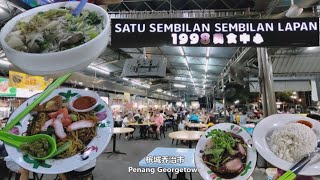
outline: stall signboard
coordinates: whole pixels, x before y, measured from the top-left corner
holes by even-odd
[[[111,43],[112,47],[119,48],[155,47],[164,46],[205,46],[228,47],[290,47],[319,46],[319,18],[304,18],[270,19],[207,19],[185,18],[177,18],[175,19],[112,19],[112,38]]]
[[[111,106],[114,105],[120,105],[122,106],[124,101],[123,99],[123,95],[117,94],[111,94],[110,92],[109,97],[110,95],[109,100]]]
[[[44,90],[53,80],[53,79],[40,76],[34,76],[23,73],[13,71],[9,71],[9,84],[11,87],[27,89],[34,90]]]
[[[0,78],[0,97],[16,97],[16,88],[14,87],[10,87],[9,84],[9,80],[6,78]]]
[[[130,93],[125,92],[124,95],[124,103],[126,103],[130,102]]]

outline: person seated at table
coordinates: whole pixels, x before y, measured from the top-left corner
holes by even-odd
[[[177,121],[178,115],[178,114],[176,110],[174,110],[172,116],[174,121]]]
[[[174,123],[174,117],[171,115],[166,115],[165,124],[164,123],[166,130],[167,128],[168,127],[172,127]]]
[[[4,159],[4,160],[6,163],[6,167],[12,171],[13,172],[20,175],[19,180],[28,180],[29,178],[29,171],[21,167],[13,161],[13,159],[9,156],[7,156],[8,154],[7,153],[3,144],[1,146],[0,144],[0,149],[1,155],[6,155],[6,156]]]
[[[70,172],[68,172],[64,174],[59,174],[59,176],[60,180],[93,180],[93,176],[92,172],[95,168],[96,164],[96,159],[94,159],[87,164],[81,167]]]
[[[177,120],[178,126],[178,131],[182,131],[186,130],[186,124],[188,121],[185,115],[181,115],[181,117],[180,117],[178,122]]]
[[[208,125],[209,126],[200,129],[200,131],[205,131],[212,126],[216,125],[213,123],[215,123],[215,119],[213,115],[208,115],[204,122],[203,123]]]
[[[137,122],[133,119],[133,118],[131,114],[126,114],[123,119],[122,127],[125,128],[125,127],[132,128],[135,130],[135,127],[134,126],[130,126],[129,123]],[[128,133],[125,134],[125,139],[128,140],[129,140]],[[135,132],[134,131],[130,133],[131,135]]]
[[[240,120],[240,113],[239,112],[235,112],[234,116],[235,118],[235,123],[238,124],[239,124]]]
[[[192,123],[199,123],[200,121],[199,117],[193,112],[192,112],[189,118],[189,121]]]
[[[141,114],[139,121],[140,120],[141,122],[145,122],[146,123],[150,122],[151,117],[153,114],[153,112],[148,112]],[[147,132],[149,128],[149,126],[140,126],[140,132],[144,138],[145,137],[146,137]]]
[[[156,139],[159,140],[160,140],[160,127],[164,125],[164,119],[161,114],[160,112],[156,112],[154,118],[153,118],[150,120],[156,124],[152,125],[150,129],[149,130],[154,133],[155,131],[156,133]]]
[[[173,122],[172,126],[174,131],[177,131],[178,130],[178,126],[181,121],[181,115],[176,112],[178,111],[174,110],[172,115],[173,121]]]
[[[113,116],[114,120],[114,127],[122,127],[122,120],[121,115],[118,111],[118,113],[115,113],[114,118]]]
[[[167,117],[164,111],[162,110],[160,110],[160,114],[163,118],[165,121],[167,118]]]
[[[133,115],[135,116],[133,116],[136,121],[138,121],[140,119],[141,115],[140,110],[138,110],[138,112]]]
[[[147,112],[143,117],[143,121],[146,122],[150,122],[152,115],[153,117],[153,112],[151,111],[152,112]]]
[[[244,111],[240,112],[240,114],[239,125],[243,127],[246,125],[248,117],[247,116],[246,111]]]

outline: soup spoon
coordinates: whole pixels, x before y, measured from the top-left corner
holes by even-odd
[[[44,157],[38,158],[40,157],[35,157],[29,154],[28,155],[35,159],[39,160],[43,160],[51,158],[57,152],[57,148],[55,139],[48,135],[44,134],[38,134],[31,136],[19,136],[15,135],[2,131],[0,131],[0,140],[4,141],[5,143],[10,145],[18,149],[21,149],[21,145],[25,143],[31,143],[39,140],[44,138],[45,139],[48,141],[49,145],[48,151],[46,156]]]

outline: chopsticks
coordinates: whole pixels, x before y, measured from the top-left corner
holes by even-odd
[[[38,97],[21,112],[6,125],[3,129],[3,131],[8,131],[10,130],[22,119],[37,106],[47,97],[58,87],[69,78],[72,74],[73,73],[68,73],[62,76],[57,79],[52,83],[41,93],[39,97]]]
[[[296,176],[297,175],[290,170],[287,171],[287,172],[277,179],[280,180],[294,180]]]
[[[291,180],[295,179],[295,178],[300,171],[304,168],[306,164],[308,164],[318,151],[318,150],[315,151],[309,154],[296,163],[293,167],[280,177],[279,178],[278,180]]]

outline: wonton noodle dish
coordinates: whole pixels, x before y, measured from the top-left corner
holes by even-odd
[[[16,50],[31,53],[40,53],[57,52],[76,47],[91,40],[100,34],[104,28],[103,21],[103,17],[98,15],[94,12],[87,10],[83,10],[79,16],[73,16],[70,9],[60,8],[62,9],[52,9],[45,12],[40,12],[32,17],[28,17],[17,22],[17,23],[13,29],[6,38],[7,45]]]
[[[57,148],[60,149],[63,147],[64,151],[59,154],[53,158],[67,158],[72,156],[82,151],[91,141],[96,135],[96,124],[98,120],[95,114],[95,111],[83,112],[75,112],[69,109],[62,102],[61,96],[56,96],[52,98],[52,99],[37,107],[33,113],[33,119],[29,123],[26,134],[29,136],[37,134],[47,134],[51,136],[55,136],[57,144]]]
[[[275,130],[272,134],[270,138],[270,142],[269,146],[272,151],[280,158],[290,162],[294,162],[298,161],[310,153],[314,151],[317,145],[317,138],[315,133],[307,126],[303,124],[299,123],[290,123],[280,128]]]

